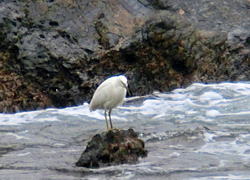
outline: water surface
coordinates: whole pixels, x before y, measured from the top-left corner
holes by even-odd
[[[184,89],[177,89],[169,93],[156,93],[143,97],[135,97],[127,99],[124,105],[113,111],[113,123],[115,127],[123,129],[132,128],[139,133],[141,138],[146,142],[146,147],[149,152],[147,157],[142,159],[136,164],[130,165],[126,164],[95,169],[78,168],[74,164],[79,158],[87,143],[94,134],[105,131],[106,126],[102,111],[89,112],[87,102],[80,106],[61,109],[51,109],[10,114],[0,114],[0,179],[66,179],[70,180],[81,179],[179,179],[205,180],[210,179],[249,179],[250,175],[250,100],[250,82],[239,83],[203,84],[196,83]]]

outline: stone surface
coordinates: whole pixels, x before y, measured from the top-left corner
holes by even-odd
[[[134,131],[132,128],[127,130],[109,130],[109,131],[94,135],[90,142],[89,141],[87,146],[85,150],[76,164],[77,166],[90,168],[93,167],[99,167],[129,163],[136,163],[139,157],[143,157],[147,156],[147,152],[144,148],[144,143],[142,140],[138,139],[138,135]]]
[[[95,89],[101,81],[111,75],[123,73],[128,76],[130,88],[132,95],[142,95],[151,93],[155,90],[168,91],[178,87],[184,87],[193,82],[200,82],[211,83],[225,81],[244,81],[250,79],[250,31],[250,21],[249,12],[250,2],[246,0],[218,0],[214,1],[202,0],[198,2],[193,0],[184,1],[162,0],[146,1],[120,0],[116,1],[108,0],[74,1],[70,0],[50,1],[41,0],[33,1],[25,1],[3,0],[0,4],[0,83],[0,112],[12,112],[50,107],[63,107],[81,104],[85,101],[89,101]]]

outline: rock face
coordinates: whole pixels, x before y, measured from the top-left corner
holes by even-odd
[[[139,157],[144,157],[147,155],[147,151],[144,148],[144,143],[142,140],[138,139],[138,135],[134,131],[132,128],[127,130],[109,130],[108,132],[104,132],[100,134],[96,134],[88,144],[85,151],[82,154],[80,158],[76,164],[78,166],[90,168],[93,167],[98,167],[128,163],[136,163]]]
[[[168,91],[178,87],[184,87],[193,82],[210,82],[250,80],[250,31],[250,19],[248,15],[250,4],[248,0],[239,1],[235,0],[218,0],[214,1],[202,0],[198,2],[193,0],[183,1],[163,0],[147,1],[119,0],[115,1],[93,0],[87,1],[83,0],[75,1],[69,0],[47,1],[43,0],[29,1],[2,0],[0,4],[0,95],[0,112],[12,112],[50,107],[62,107],[81,104],[90,99],[95,89],[100,82],[109,76],[123,73],[128,76],[130,89],[133,95],[141,95],[150,93],[155,90]]]

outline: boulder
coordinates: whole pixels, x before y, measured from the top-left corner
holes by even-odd
[[[136,163],[140,157],[147,157],[147,152],[144,147],[144,143],[142,140],[138,139],[138,135],[134,131],[133,129],[124,130],[120,130],[114,129],[103,133],[94,135],[92,139],[88,143],[86,148],[82,154],[79,160],[77,161],[76,166],[91,168],[99,167],[129,163]]]

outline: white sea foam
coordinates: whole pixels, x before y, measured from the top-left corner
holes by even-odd
[[[249,175],[245,175],[233,174],[228,174],[226,175],[213,175],[215,176],[210,175],[209,177],[205,177],[193,178],[188,178],[191,180],[249,180]]]
[[[221,155],[230,155],[235,157],[235,156],[242,161],[244,161],[248,162],[250,159],[250,154],[246,152],[248,152],[250,148],[249,141],[250,143],[250,135],[241,135],[235,139],[232,137],[233,140],[231,141],[221,141],[219,142],[215,140],[216,138],[221,137],[229,137],[230,139],[231,134],[227,132],[218,132],[216,133],[205,133],[205,140],[207,143],[195,152],[202,153],[208,153],[220,156]]]
[[[15,134],[16,133],[8,133],[5,135],[13,136],[18,140],[22,139],[26,139],[29,140],[31,138],[29,138]]]
[[[17,154],[17,156],[22,157],[22,156],[26,156],[32,153],[29,152],[27,152],[23,153]]]
[[[206,92],[199,96],[199,98],[201,101],[205,101],[218,100],[219,98],[219,100],[223,99],[223,96],[217,93],[212,91],[207,91],[209,92]]]
[[[208,110],[206,113],[207,116],[210,117],[215,117],[220,115],[220,112],[217,110]]]
[[[187,117],[206,122],[213,121],[213,118],[224,116],[231,116],[250,115],[250,83],[232,83],[210,84],[195,83],[184,89],[176,89],[169,93],[156,93],[151,96],[139,97],[135,97],[126,99],[127,103],[113,111],[112,115],[113,119],[123,121],[129,121],[133,120],[133,117],[140,117],[146,119],[168,119],[168,117],[172,116],[178,119],[183,118],[181,122],[187,122]],[[24,123],[54,121],[61,121],[65,119],[86,120],[91,119],[100,120],[104,120],[103,110],[99,110],[90,112],[88,103],[79,106],[60,109],[53,108],[42,110],[16,113],[14,114],[0,114],[0,125],[16,125]],[[145,98],[142,103],[133,105],[132,100],[141,99]],[[203,118],[196,118],[201,117]]]

